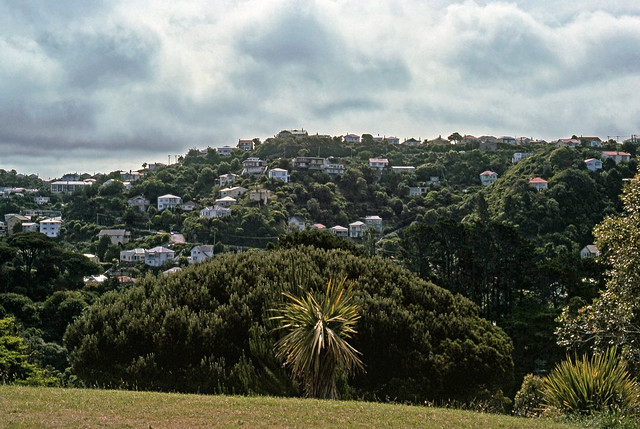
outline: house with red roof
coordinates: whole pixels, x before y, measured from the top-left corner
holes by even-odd
[[[485,172],[480,173],[480,179],[482,186],[486,186],[490,185],[496,181],[498,177],[498,174],[490,170],[483,171]]]
[[[548,187],[548,182],[540,177],[536,177],[529,180],[529,184],[533,186],[537,191],[541,191],[547,189]]]

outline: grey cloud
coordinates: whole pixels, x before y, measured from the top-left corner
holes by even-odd
[[[99,33],[77,32],[70,35],[62,35],[48,32],[43,34],[38,38],[38,42],[48,56],[58,61],[61,66],[66,70],[69,85],[84,88],[94,88],[107,85],[113,85],[149,79],[153,73],[152,61],[159,51],[160,44],[156,36],[148,32],[143,32],[120,26],[112,29],[110,33]]]

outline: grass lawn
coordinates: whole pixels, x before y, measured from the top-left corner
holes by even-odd
[[[124,391],[6,386],[0,385],[0,428],[35,428],[44,427],[85,428],[108,427],[141,428],[170,428],[237,427],[314,428],[356,428],[360,427],[391,428],[411,427],[430,428],[569,428],[576,427],[544,419],[527,419],[457,410],[349,401],[334,401],[265,397],[213,396]]]

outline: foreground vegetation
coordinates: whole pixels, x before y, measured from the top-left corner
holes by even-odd
[[[191,395],[144,392],[76,389],[38,388],[0,385],[0,413],[3,427],[16,428],[61,427],[148,427],[152,428],[219,427],[303,427],[307,428],[350,427],[367,427],[480,428],[549,428],[568,429],[582,426],[556,422],[549,419],[529,419],[451,409],[349,401],[327,401],[287,398]]]

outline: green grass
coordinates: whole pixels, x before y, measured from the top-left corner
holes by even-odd
[[[104,390],[43,388],[0,385],[0,428],[80,427],[84,428],[107,427],[144,428],[260,427],[291,428],[370,428],[400,428],[405,427],[440,428],[578,428],[546,419],[528,419],[458,410],[350,401],[330,401],[286,398],[194,395]]]

